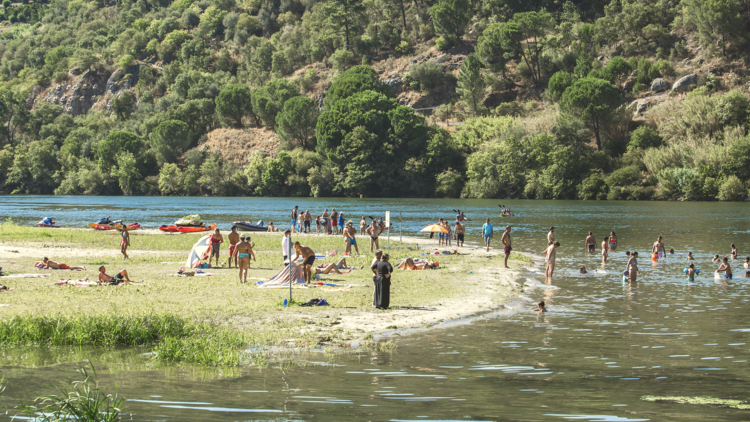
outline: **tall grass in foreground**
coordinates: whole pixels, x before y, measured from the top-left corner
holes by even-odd
[[[250,337],[240,333],[206,324],[197,324],[172,315],[123,316],[112,315],[67,317],[61,316],[16,316],[0,322],[0,345],[32,345],[55,346],[68,345],[123,346],[151,345],[153,354],[157,359],[172,363],[190,362],[210,366],[237,366],[249,363],[265,363],[265,357],[261,353],[249,354],[246,349],[256,346]]]
[[[73,381],[69,379],[68,388],[56,388],[59,394],[55,394],[38,397],[33,404],[22,404],[16,407],[34,421],[43,422],[53,422],[73,420],[91,422],[114,422],[120,420],[121,406],[125,400],[115,395],[107,394],[102,391],[94,377],[90,376],[84,367],[77,371],[85,378],[81,381]]]

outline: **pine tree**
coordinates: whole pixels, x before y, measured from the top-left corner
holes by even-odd
[[[473,115],[481,114],[483,107],[482,103],[484,98],[486,85],[481,74],[481,61],[472,53],[467,56],[462,65],[458,77],[458,86],[457,91],[461,99],[467,103],[471,109]]]

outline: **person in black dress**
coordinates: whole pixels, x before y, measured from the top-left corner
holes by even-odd
[[[372,270],[377,269],[377,275],[375,278],[375,292],[373,305],[379,309],[388,309],[390,300],[391,273],[393,272],[393,268],[389,262],[389,254],[384,254],[379,262],[373,263]]]

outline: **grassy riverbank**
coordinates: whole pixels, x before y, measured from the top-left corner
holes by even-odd
[[[255,286],[256,281],[270,278],[283,268],[280,246],[281,234],[252,233],[258,262],[252,262],[248,285],[237,282],[237,270],[226,268],[226,247],[222,252],[223,267],[207,270],[218,275],[207,277],[171,277],[183,263],[189,249],[200,234],[164,234],[157,231],[136,231],[132,233],[130,260],[124,261],[119,253],[119,237],[106,232],[77,229],[43,229],[4,224],[0,228],[0,262],[5,274],[50,273],[46,278],[1,278],[0,282],[15,290],[0,293],[0,344],[155,344],[157,355],[166,361],[191,361],[209,364],[236,365],[248,360],[259,362],[265,358],[261,351],[249,360],[243,349],[263,350],[263,346],[315,347],[364,339],[393,327],[418,326],[483,310],[492,305],[496,306],[517,292],[510,273],[499,269],[502,263],[499,257],[481,250],[464,248],[459,255],[431,255],[440,262],[441,269],[425,271],[397,271],[393,279],[391,311],[374,311],[371,306],[372,278],[367,267],[372,259],[368,246],[362,245],[361,255],[347,258],[347,264],[365,268],[351,273],[323,275],[322,283],[345,284],[353,287],[319,287],[293,289],[295,303],[323,297],[331,304],[327,307],[282,307],[283,299],[289,296],[288,289],[262,289]],[[53,285],[60,279],[96,279],[98,265],[105,265],[110,275],[125,267],[133,280],[140,281],[130,285],[86,288]],[[339,236],[295,235],[295,239],[321,253],[336,250],[336,255],[327,257],[323,262],[338,262],[345,246]],[[418,257],[435,251],[434,241],[425,239],[425,245],[391,241],[391,255],[394,266],[406,256]],[[45,256],[53,260],[86,267],[85,271],[36,270],[32,264]],[[120,336],[109,334],[134,331]]]

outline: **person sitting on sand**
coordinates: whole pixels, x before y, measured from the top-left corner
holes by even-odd
[[[57,262],[50,260],[46,257],[43,258],[44,269],[67,270],[85,270],[85,267],[79,266],[74,266],[72,267],[66,264],[61,262]]]
[[[534,309],[534,312],[545,313],[543,312],[548,312],[545,306],[545,302],[544,301],[540,301],[537,306],[538,307]]]
[[[106,268],[103,266],[99,266],[99,273],[98,278],[100,283],[105,282],[120,282],[122,281],[131,282],[128,275],[127,271],[124,269],[118,273],[114,276],[110,276],[106,274]]]
[[[270,222],[267,228],[267,232],[275,232],[277,230],[274,226],[273,222]]]
[[[418,260],[414,260],[410,257],[406,257],[396,268],[403,270],[424,270],[433,268],[436,266],[434,262],[429,260],[424,261]]]
[[[587,271],[585,266],[582,266],[580,270],[580,274],[589,274],[589,272]]]
[[[347,266],[345,258],[341,258],[338,263],[322,264],[315,268],[315,273],[319,273],[328,274],[331,272],[338,274],[348,273],[354,270],[362,269],[364,266],[358,268],[353,266]]]

